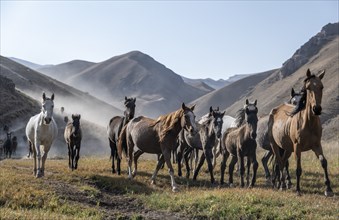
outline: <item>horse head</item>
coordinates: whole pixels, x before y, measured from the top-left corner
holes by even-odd
[[[320,115],[322,110],[321,104],[322,98],[322,94],[324,86],[323,85],[321,81],[325,74],[325,70],[321,71],[322,72],[318,76],[311,74],[310,70],[308,69],[306,74],[307,78],[304,81],[304,88],[306,89],[307,95],[307,101],[310,102],[310,106],[312,111],[315,115]]]
[[[182,105],[183,115],[181,118],[181,127],[190,132],[191,133],[195,133],[197,132],[197,128],[195,120],[195,116],[193,112],[195,105],[191,106],[193,107],[187,107],[183,102]]]
[[[256,133],[257,127],[258,118],[257,115],[258,111],[257,106],[257,100],[256,100],[252,103],[249,102],[247,98],[246,101],[246,103],[244,107],[245,113],[245,117],[246,121],[249,126],[250,130],[250,134],[251,138],[255,140],[257,135]]]
[[[54,102],[53,103],[54,98],[54,94],[52,94],[51,98],[47,98],[45,94],[44,92],[42,98],[43,98],[42,103],[42,109],[43,119],[45,123],[45,124],[49,124],[51,121],[53,116]]]
[[[72,125],[72,134],[75,138],[76,137],[79,135],[80,125],[80,121],[81,115],[79,114],[72,114],[72,121],[73,119],[72,123],[73,127]]]
[[[212,118],[213,117],[212,129],[213,129],[218,139],[219,138],[221,137],[223,122],[223,117],[225,113],[225,111],[221,113],[219,110],[219,107],[216,109],[214,111],[211,105],[209,114]]]
[[[133,119],[134,118],[135,110],[136,104],[135,106],[136,98],[127,98],[125,95],[125,100],[124,104],[126,108],[126,110],[124,112],[124,116],[129,120]]]

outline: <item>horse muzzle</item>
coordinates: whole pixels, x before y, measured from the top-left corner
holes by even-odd
[[[255,140],[256,140],[257,134],[255,133],[251,133],[251,138]]]
[[[221,137],[221,132],[217,132],[217,135],[216,135],[218,139]]]
[[[51,122],[51,118],[46,118],[44,119],[45,123],[45,124],[49,124]]]
[[[315,107],[314,105],[312,109],[315,115],[321,115],[322,107],[320,105],[316,105]]]

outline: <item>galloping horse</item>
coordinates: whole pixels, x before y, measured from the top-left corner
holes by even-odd
[[[118,158],[117,149],[118,139],[122,129],[128,122],[134,118],[135,110],[136,104],[135,106],[136,98],[129,98],[125,97],[125,101],[124,104],[126,108],[124,112],[124,116],[123,117],[119,116],[116,116],[111,119],[108,126],[107,127],[107,132],[110,146],[111,150],[112,168],[112,173],[116,173],[115,168],[114,159],[116,156],[117,160],[117,171],[119,176],[121,173],[121,166],[120,168],[121,161],[119,157]]]
[[[82,136],[81,126],[80,125],[80,121],[81,115],[79,114],[72,114],[72,122],[68,122],[68,123],[65,128],[64,135],[65,140],[68,147],[69,163],[69,168],[73,170],[77,169],[80,152]]]
[[[276,157],[280,171],[280,183],[282,189],[286,187],[285,182],[285,177],[283,172],[283,168],[291,154],[294,153],[297,166],[296,171],[297,182],[296,187],[296,191],[298,195],[301,195],[300,188],[300,177],[302,172],[301,163],[301,152],[305,151],[312,150],[320,161],[324,171],[324,176],[326,187],[325,196],[333,196],[333,192],[331,188],[327,170],[327,161],[324,157],[321,142],[322,128],[319,116],[322,110],[321,106],[323,87],[321,80],[324,77],[325,71],[322,71],[318,76],[311,74],[309,68],[306,73],[306,78],[303,87],[306,94],[306,100],[305,107],[293,115],[289,114],[293,110],[293,106],[283,104],[272,110],[269,117],[268,128],[268,135],[272,149]],[[285,150],[284,154],[281,156],[279,152],[281,148]]]
[[[230,154],[231,156],[231,161],[229,167],[229,183],[231,187],[233,184],[233,172],[235,164],[239,161],[240,169],[240,186],[244,188],[244,157],[247,156],[247,184],[249,187],[253,187],[255,183],[256,179],[256,175],[258,164],[256,158],[256,136],[257,124],[258,120],[257,115],[258,110],[256,104],[257,106],[257,101],[250,103],[246,98],[246,103],[244,108],[240,109],[237,115],[237,128],[229,128],[223,135],[221,142],[222,161],[221,164],[221,178],[220,183],[223,184],[224,182],[224,173],[226,166],[226,162]],[[252,179],[250,184],[249,182],[249,174],[250,162],[253,166],[253,174]]]
[[[268,181],[271,179],[271,175],[267,164],[270,158],[273,154],[273,153],[268,136],[268,118],[269,120],[268,114],[267,116],[261,117],[258,122],[257,127],[257,136],[256,140],[257,142],[257,146],[261,147],[262,148],[266,151],[264,155],[261,160],[264,168],[266,180]],[[293,88],[291,90],[291,96],[289,102],[288,100],[288,104],[293,104],[291,105],[296,106],[296,109],[302,108],[303,104],[303,99],[304,95],[302,91],[300,92],[295,92]],[[288,160],[285,167],[285,168],[287,176],[287,187],[289,188],[291,185],[291,180],[288,168],[289,167]],[[276,178],[275,175],[273,180]]]
[[[42,106],[41,113],[31,117],[26,126],[26,135],[28,139],[30,147],[33,151],[34,167],[33,174],[38,178],[44,176],[45,163],[47,155],[54,140],[57,137],[58,129],[53,117],[54,99],[54,95],[53,93],[50,99],[46,97],[45,93],[43,93],[42,98],[43,98],[42,102]],[[40,155],[42,150],[42,156]],[[42,157],[42,163],[40,162]]]
[[[222,129],[223,121],[223,117],[225,112],[221,113],[217,110],[213,110],[211,105],[210,110],[209,117],[199,121],[198,128],[198,132],[194,135],[184,130],[182,131],[183,135],[179,136],[179,142],[181,142],[180,147],[187,145],[189,146],[189,150],[191,151],[196,148],[203,150],[203,154],[201,155],[200,160],[197,167],[194,171],[193,179],[196,179],[200,169],[206,159],[208,165],[208,169],[210,173],[211,183],[215,182],[213,171],[212,159],[213,157],[212,150],[217,142],[217,138],[220,138]],[[188,179],[190,170],[187,157],[185,157],[185,160],[187,172],[186,176]],[[178,163],[178,175],[181,176],[181,165],[182,164]],[[182,149],[179,150],[180,154],[179,161],[182,154]],[[186,156],[189,151],[186,151]]]
[[[137,168],[137,162],[135,159],[135,169],[132,175],[132,163],[134,155],[133,154],[134,146],[140,150],[140,152],[144,152],[154,154],[161,154],[154,172],[152,176],[152,184],[155,184],[155,180],[158,172],[165,161],[169,170],[169,174],[171,178],[172,192],[179,190],[174,179],[174,172],[171,161],[171,150],[176,149],[176,141],[179,133],[182,128],[189,130],[191,132],[196,132],[195,116],[193,112],[194,107],[186,107],[184,102],[179,110],[168,114],[160,116],[157,120],[152,119],[141,116],[133,119],[123,128],[119,138],[118,151],[120,159],[124,148],[127,148],[127,155],[129,178],[133,178],[136,174]]]

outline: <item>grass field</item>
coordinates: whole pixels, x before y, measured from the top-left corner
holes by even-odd
[[[213,186],[209,183],[209,176],[204,166],[196,182],[175,176],[181,192],[173,193],[170,186],[170,180],[167,169],[163,169],[159,173],[156,186],[150,186],[150,178],[156,163],[154,160],[140,160],[138,174],[132,181],[128,180],[125,172],[121,177],[110,173],[110,162],[107,157],[84,157],[80,158],[78,170],[73,172],[68,169],[66,159],[47,159],[45,177],[37,179],[32,176],[32,159],[9,159],[0,161],[0,185],[1,189],[0,198],[0,219],[161,219],[301,219],[339,219],[339,153],[338,144],[324,145],[325,155],[328,159],[330,179],[335,196],[330,198],[324,196],[325,187],[321,165],[312,152],[302,153],[302,163],[303,173],[301,177],[301,188],[303,195],[300,197],[296,196],[294,188],[284,191],[275,190],[266,184],[261,163],[258,170],[257,186],[252,189],[232,188]],[[293,184],[295,184],[295,164],[292,157],[290,163]],[[218,165],[215,171],[215,176],[219,181],[220,175]],[[238,176],[235,174],[235,185],[239,183]],[[259,151],[258,161],[263,153]],[[126,168],[125,160],[121,167]]]

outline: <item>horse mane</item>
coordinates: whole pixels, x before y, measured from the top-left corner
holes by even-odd
[[[236,127],[238,128],[244,123],[245,119],[245,108],[242,108],[238,110],[236,114],[235,120],[234,122]]]
[[[160,142],[161,142],[171,129],[173,129],[175,125],[178,121],[183,115],[184,114],[184,110],[183,109],[179,109],[178,111],[172,112],[168,114],[159,116],[157,120],[149,126],[152,127],[156,125],[156,124],[160,124],[160,136],[159,134]]]

